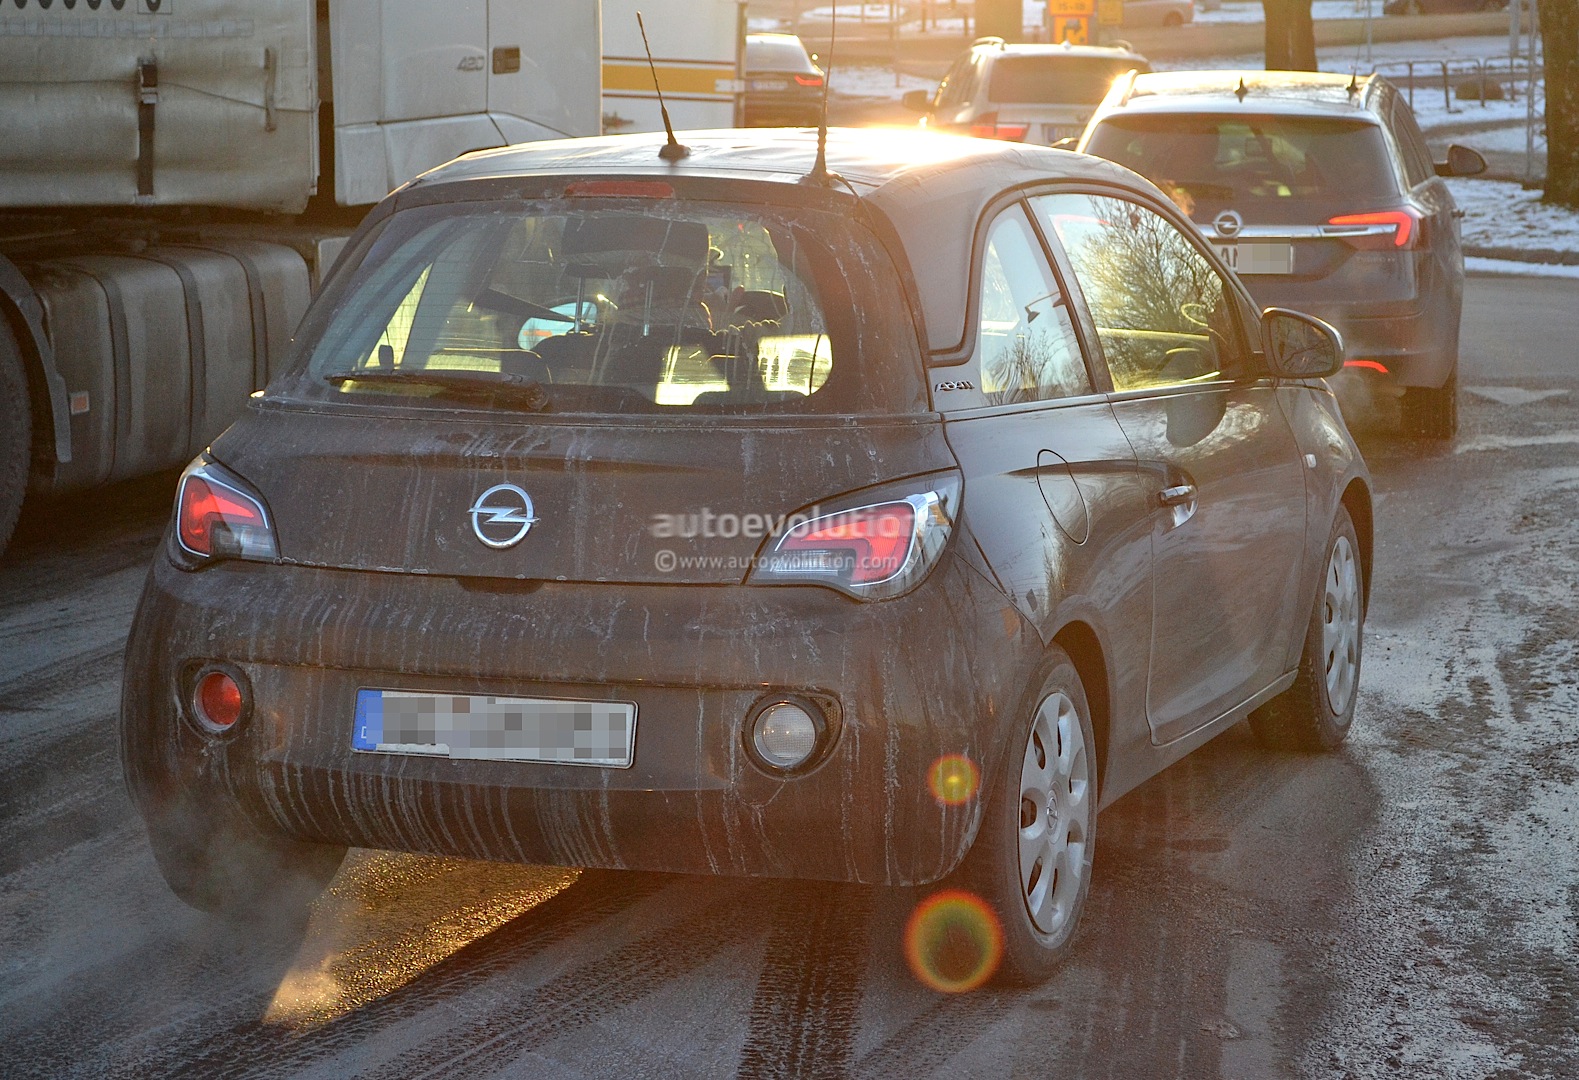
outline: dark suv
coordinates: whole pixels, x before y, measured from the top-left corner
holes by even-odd
[[[1349,366],[1403,387],[1403,425],[1411,434],[1450,439],[1457,431],[1457,363],[1464,274],[1458,220],[1462,216],[1441,176],[1478,174],[1486,165],[1475,151],[1453,146],[1445,163],[1435,163],[1406,101],[1387,80],[1321,74],[1211,71],[1143,75],[1121,81],[1094,115],[1077,148],[1139,171],[1164,189],[1193,219],[1261,304],[1290,306],[1319,315],[1343,333]]]

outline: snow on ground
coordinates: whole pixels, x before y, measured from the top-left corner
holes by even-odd
[[[1521,262],[1483,257],[1465,257],[1465,270],[1471,273],[1545,277],[1557,277],[1579,279],[1579,266]]]
[[[1518,183],[1479,179],[1458,178],[1447,180],[1455,199],[1466,215],[1463,221],[1463,239],[1466,245],[1541,250],[1579,251],[1579,212],[1543,203],[1541,190],[1527,191]]]
[[[835,64],[829,76],[829,93],[851,97],[886,99],[896,99],[913,89],[936,90],[939,80],[902,73],[897,76],[892,68],[876,65],[856,65],[841,67]]]
[[[1264,21],[1264,11],[1260,0],[1242,0],[1225,2],[1215,11],[1207,11],[1201,2],[1197,0],[1195,20],[1201,23],[1259,23]],[[1313,0],[1312,15],[1315,20],[1364,18],[1366,12],[1366,0]],[[1383,18],[1382,12],[1383,0],[1370,0],[1373,18]]]

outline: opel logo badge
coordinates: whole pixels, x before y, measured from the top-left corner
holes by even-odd
[[[1237,236],[1243,228],[1243,220],[1237,212],[1232,210],[1224,210],[1215,217],[1213,224],[1218,235],[1225,238],[1231,238]]]
[[[480,496],[468,511],[473,532],[483,544],[496,549],[507,549],[520,542],[527,534],[536,520],[532,499],[521,487],[509,483],[492,486]]]

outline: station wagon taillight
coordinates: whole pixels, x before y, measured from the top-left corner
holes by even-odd
[[[977,118],[970,127],[970,134],[976,137],[991,138],[1009,141],[1023,141],[1029,130],[1029,123],[999,123],[998,113],[994,112]]]
[[[805,87],[819,87],[823,85],[823,77],[820,75],[812,75],[796,74],[794,77],[795,82],[800,86]]]
[[[842,510],[836,507],[791,517],[793,524],[768,541],[748,580],[749,584],[816,584],[831,587],[860,599],[883,599],[901,594],[917,586],[935,564],[950,535],[961,489],[957,475],[947,474],[909,492],[886,489],[865,499],[843,499],[857,504]]]
[[[240,480],[205,458],[200,458],[185,471],[179,484],[176,509],[176,534],[180,547],[189,554],[204,559],[232,558],[271,561],[277,558],[277,548],[269,518],[261,499]]]
[[[1419,233],[1420,213],[1409,209],[1402,209],[1334,216],[1328,222],[1324,234],[1346,241],[1354,247],[1378,249],[1409,247]]]

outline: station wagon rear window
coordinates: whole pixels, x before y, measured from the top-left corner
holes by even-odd
[[[1164,190],[1192,201],[1239,204],[1259,200],[1335,198],[1352,202],[1384,198],[1399,190],[1381,127],[1371,123],[1318,117],[1159,114],[1119,116],[1104,119],[1092,134],[1087,152],[1116,162],[1146,176]]]
[[[1150,70],[1146,64],[1135,60],[1085,56],[1027,56],[1000,56],[992,66],[988,91],[989,100],[996,103],[1023,104],[1050,103],[1095,105],[1103,99],[1115,79],[1132,69],[1145,73]]]
[[[831,328],[819,283],[830,281],[851,307],[828,247],[812,239],[804,223],[734,206],[664,202],[632,208],[585,199],[480,207],[471,203],[396,214],[376,243],[312,351],[309,372],[339,395],[399,394],[409,398],[456,398],[556,412],[668,412],[706,408],[760,411],[841,411],[836,373],[846,353],[850,318]]]

